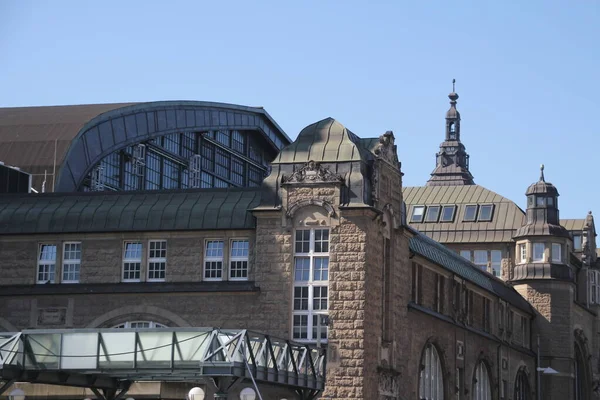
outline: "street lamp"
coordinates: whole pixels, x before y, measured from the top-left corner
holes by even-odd
[[[204,400],[205,398],[205,394],[204,390],[198,387],[193,387],[188,393],[188,400]]]
[[[251,388],[244,388],[240,393],[240,400],[256,400],[256,392]]]

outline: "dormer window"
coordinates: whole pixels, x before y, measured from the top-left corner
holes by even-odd
[[[533,243],[533,256],[532,258],[534,262],[542,262],[544,261],[544,257],[545,245],[544,243]]]
[[[489,204],[485,205],[481,205],[479,211],[479,215],[478,220],[481,221],[491,221],[492,219],[493,205]]]
[[[429,206],[426,213],[425,222],[437,222],[439,217],[440,210],[440,206]]]
[[[446,205],[442,207],[442,212],[440,222],[452,222],[454,218],[455,206],[453,205]]]
[[[465,213],[463,219],[463,221],[470,222],[472,222],[476,220],[478,206],[476,205],[466,205],[465,208]]]
[[[411,222],[422,222],[423,220],[424,215],[425,211],[425,206],[414,206],[413,208],[413,212],[411,218]]]

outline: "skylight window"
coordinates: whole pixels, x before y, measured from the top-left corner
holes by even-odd
[[[482,205],[480,206],[478,220],[481,221],[491,221],[492,219],[493,205],[487,204],[489,205]]]
[[[467,222],[476,220],[478,206],[476,205],[469,205],[465,206],[465,213],[463,219],[463,221],[467,221]]]
[[[425,211],[425,206],[414,206],[413,208],[413,212],[411,218],[411,222],[422,222],[423,220],[424,215]]]
[[[453,205],[446,205],[442,207],[442,211],[441,215],[440,222],[452,222],[454,218],[455,206]]]
[[[440,206],[429,206],[426,213],[425,222],[437,222],[439,217],[440,211]]]

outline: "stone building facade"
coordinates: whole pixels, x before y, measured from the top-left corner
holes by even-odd
[[[571,281],[519,279],[512,261],[520,238],[502,228],[479,226],[502,250],[501,264],[511,279],[503,280],[457,253],[466,242],[444,244],[413,221],[419,188],[403,189],[401,168],[392,131],[375,138],[361,138],[330,117],[305,127],[292,142],[263,109],[209,103],[167,102],[136,105],[102,105],[103,115],[91,115],[93,109],[3,109],[3,129],[26,120],[36,122],[19,130],[36,132],[46,116],[75,131],[61,133],[73,143],[61,151],[53,193],[0,196],[0,330],[106,328],[214,327],[251,330],[326,348],[326,378],[322,399],[437,399],[510,400],[533,399],[537,394],[535,333],[542,333],[542,351],[551,354],[553,346],[573,339],[581,346],[541,361],[566,374],[564,357],[591,356],[595,310],[573,300],[576,285]],[[443,188],[472,183],[466,152],[461,144],[456,95],[447,118],[447,136],[431,187],[443,195]],[[137,383],[129,392],[134,398],[182,398],[190,387],[200,384],[210,396],[219,389],[208,379],[182,382]],[[79,398],[73,389],[20,382],[28,397]],[[568,389],[569,375],[544,381],[544,398],[576,398]],[[261,384],[258,388],[264,399],[301,399],[293,386]],[[509,200],[480,191],[499,210],[518,219]],[[589,250],[595,234],[590,216],[582,245]],[[239,399],[241,390],[252,386],[248,378],[227,393],[229,399]],[[583,252],[572,262],[590,266],[596,261]],[[553,328],[559,314],[574,330]],[[592,372],[581,383],[591,396]],[[256,186],[255,171],[262,171],[260,188]],[[573,234],[566,232],[561,243],[571,243]],[[565,389],[561,397],[550,397],[549,392]],[[433,231],[444,231],[439,218]],[[465,210],[455,205],[452,217]],[[455,177],[450,161],[459,163]],[[584,359],[577,368],[589,368]]]

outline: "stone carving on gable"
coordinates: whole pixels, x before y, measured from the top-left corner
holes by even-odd
[[[335,211],[333,207],[329,202],[322,200],[312,198],[310,199],[306,199],[300,200],[296,202],[291,205],[286,213],[288,217],[293,218],[297,211],[302,208],[308,206],[314,205],[319,206],[326,210],[329,217],[335,216]]]
[[[285,184],[304,183],[339,183],[343,182],[343,177],[340,175],[331,171],[327,168],[316,162],[311,160],[304,165],[304,166],[288,176],[284,175],[281,182]]]
[[[388,131],[379,137],[379,142],[374,149],[374,153],[376,157],[385,161],[395,166],[398,164],[397,147],[394,143],[395,143],[395,139],[394,135],[392,131]]]

